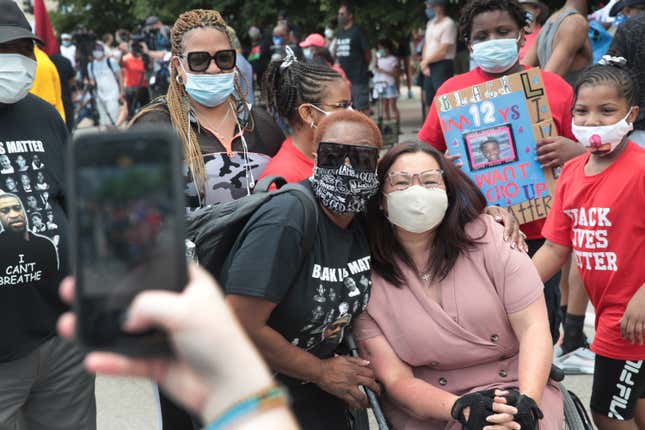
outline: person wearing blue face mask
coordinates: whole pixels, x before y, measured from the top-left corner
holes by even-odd
[[[526,24],[525,12],[517,0],[472,0],[462,8],[459,25],[461,35],[465,39],[472,58],[479,66],[469,72],[455,76],[444,83],[437,92],[439,96],[521,71],[527,68],[519,63],[519,47],[525,43],[523,29]],[[538,142],[537,159],[545,168],[561,166],[566,161],[584,152],[584,148],[576,141],[571,131],[571,108],[573,100],[572,88],[560,77],[551,72],[541,71],[553,118],[560,136],[545,138]],[[440,124],[436,106],[432,104],[428,117],[418,135],[419,139],[430,144],[441,151],[446,151],[446,145]],[[560,318],[559,285],[559,275],[545,283],[545,291],[554,342],[558,340]],[[530,254],[534,253],[544,241],[541,235],[541,230],[544,220],[522,224],[522,230],[526,236]]]
[[[134,126],[152,123],[165,123],[171,125],[177,132],[182,143],[186,164],[184,172],[188,183],[186,191],[187,207],[193,209],[206,205],[236,199],[248,194],[273,155],[277,153],[284,136],[272,118],[265,110],[250,106],[245,99],[247,86],[243,86],[241,74],[236,66],[237,53],[233,47],[223,19],[216,10],[191,10],[179,16],[171,31],[172,52],[170,85],[166,95],[155,100],[139,112],[132,120]]]
[[[425,97],[425,105],[430,106],[437,90],[446,80],[453,76],[454,72],[453,62],[456,55],[457,37],[457,27],[454,21],[444,12],[447,4],[446,0],[427,0],[425,13],[429,20],[426,27],[425,40],[421,61],[419,67],[424,76],[423,89]]]
[[[225,22],[218,11],[197,9],[185,12],[179,16],[170,32],[171,50],[172,54],[170,84],[166,95],[154,100],[140,111],[132,120],[131,127],[165,124],[172,126],[178,135],[182,145],[184,157],[184,174],[186,178],[186,210],[191,211],[206,205],[233,200],[248,194],[270,160],[278,152],[284,136],[272,117],[264,110],[248,105],[245,100],[245,92],[240,84],[240,75],[236,67],[236,52],[233,48]],[[162,415],[165,429],[183,429],[192,427],[190,416],[175,406],[166,398],[161,396]]]

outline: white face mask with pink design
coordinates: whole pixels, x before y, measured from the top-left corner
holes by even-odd
[[[633,124],[628,123],[627,120],[631,113],[631,108],[627,115],[621,120],[614,124],[602,126],[578,126],[572,119],[572,132],[578,141],[591,153],[611,153],[622,142],[626,135],[633,130]]]

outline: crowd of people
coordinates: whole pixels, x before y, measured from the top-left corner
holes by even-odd
[[[590,410],[599,430],[645,429],[645,271],[639,269],[645,242],[645,51],[645,0],[614,0],[591,16],[587,0],[568,0],[552,15],[541,0],[470,0],[460,5],[457,23],[450,16],[446,0],[426,0],[426,32],[400,44],[382,36],[374,45],[356,21],[361,12],[345,2],[323,32],[301,37],[302,31],[281,12],[271,33],[248,29],[252,45],[245,50],[218,11],[199,9],[181,13],[170,28],[151,15],[138,33],[121,30],[97,40],[88,29],[60,35],[61,53],[48,57],[15,1],[0,0],[0,307],[6,325],[0,340],[0,429],[96,429],[95,373],[151,378],[162,388],[159,399],[163,429],[351,429],[357,412],[369,406],[366,388],[377,395],[392,429],[534,430],[563,428],[563,396],[550,376],[553,361],[567,370],[593,374]],[[190,281],[182,293],[145,291],[134,300],[123,321],[123,331],[135,333],[155,327],[168,331],[175,351],[174,358],[133,358],[105,352],[87,352],[73,342],[77,317],[67,309],[75,294],[70,264],[64,154],[69,135],[87,116],[96,125],[137,129],[152,126],[173,128],[183,149],[186,213],[248,196],[260,179],[276,175],[301,184],[315,203],[313,219],[295,193],[278,193],[252,214],[214,279],[202,267],[190,267]],[[560,169],[548,217],[521,225],[507,209],[489,205],[479,186],[464,173],[444,137],[435,98],[521,72],[538,66],[557,133],[537,141],[536,160],[545,169]],[[383,97],[387,117],[401,121],[396,101],[402,85],[412,86],[411,52],[417,53],[418,77],[427,113],[417,139],[384,149],[382,131],[371,117],[373,99]],[[614,38],[596,65],[589,18]],[[591,346],[583,330],[588,301],[596,312],[595,334]],[[482,141],[481,152],[490,163],[499,158],[499,141]],[[349,355],[345,340],[354,336],[361,356]]]

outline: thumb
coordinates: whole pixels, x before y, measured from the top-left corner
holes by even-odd
[[[129,308],[126,321],[123,327],[125,331],[132,332],[142,331],[155,326],[171,331],[177,326],[180,319],[181,312],[182,307],[179,294],[167,291],[144,291],[137,296]]]

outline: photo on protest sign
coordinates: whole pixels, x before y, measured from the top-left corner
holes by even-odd
[[[488,204],[509,208],[521,225],[546,217],[550,208],[555,184],[554,171],[550,169],[543,170],[536,160],[536,144],[541,138],[558,135],[551,113],[540,70],[534,68],[435,97],[435,102],[449,154],[459,154],[463,163],[462,169],[475,183],[486,197]]]
[[[479,170],[485,168],[514,162],[518,159],[513,136],[512,127],[508,124],[503,125],[464,134],[465,143],[468,154],[468,160],[471,171]]]

